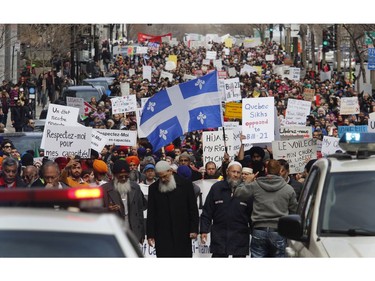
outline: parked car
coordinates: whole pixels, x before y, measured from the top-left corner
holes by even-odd
[[[102,86],[104,87],[106,92],[111,89],[110,88],[109,86],[112,85],[113,82],[115,78],[113,77],[99,77],[97,78],[88,78],[83,80],[83,84],[85,85]]]
[[[32,150],[39,149],[42,139],[43,134],[42,130],[37,132],[22,132],[4,133],[0,133],[0,142],[5,139],[9,139],[13,144],[15,147],[21,154],[28,150]]]
[[[101,99],[102,95],[104,94],[101,87],[98,87],[86,85],[84,86],[71,86],[63,90],[63,91],[60,97],[56,102],[56,103],[64,105],[66,105],[66,98],[68,97],[72,97],[83,98],[85,102],[90,102],[91,98],[95,97],[97,101]]]

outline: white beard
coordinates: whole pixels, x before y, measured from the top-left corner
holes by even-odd
[[[160,181],[159,184],[159,191],[162,193],[164,193],[172,191],[175,189],[176,189],[176,183],[175,179],[173,175],[171,175],[171,177],[168,183],[166,184],[165,184]]]
[[[241,180],[237,180],[230,179],[226,180],[228,181],[230,187],[232,188],[236,188],[241,182]]]
[[[115,190],[116,190],[121,194],[125,194],[129,193],[131,188],[130,186],[130,182],[128,180],[124,183],[120,183],[117,179],[116,177],[114,180],[114,184]]]

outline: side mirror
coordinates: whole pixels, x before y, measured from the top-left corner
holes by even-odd
[[[289,215],[281,217],[278,222],[278,231],[280,235],[292,240],[301,241],[306,241],[306,240],[303,236],[303,231],[302,220],[300,216],[301,215],[294,214],[293,215]]]

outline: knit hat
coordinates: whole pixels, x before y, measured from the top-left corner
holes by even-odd
[[[128,173],[130,172],[130,168],[128,163],[124,160],[120,159],[118,161],[117,159],[113,165],[112,170],[113,175],[114,174],[117,174],[122,172],[126,172]]]
[[[163,172],[167,171],[171,169],[171,167],[168,162],[167,162],[163,160],[162,160],[158,162],[157,162],[155,166],[155,171],[158,172],[156,173]]]
[[[191,179],[192,174],[191,170],[188,166],[184,165],[180,165],[177,169],[177,174],[186,179]]]
[[[98,173],[106,173],[108,172],[108,168],[107,164],[102,160],[96,159],[93,161],[93,167],[94,171],[96,171]]]

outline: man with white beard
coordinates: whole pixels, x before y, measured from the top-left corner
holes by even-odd
[[[147,237],[149,245],[155,247],[157,257],[192,257],[192,243],[191,239],[196,239],[197,237],[199,222],[199,216],[197,203],[192,182],[174,173],[168,162],[164,161],[158,161],[155,166],[155,170],[158,177],[158,180],[149,186],[147,216]]]
[[[246,257],[249,253],[250,231],[251,222],[250,220],[252,209],[252,197],[246,200],[242,200],[233,196],[234,192],[241,182],[242,165],[239,162],[233,161],[228,164],[226,172],[227,176],[226,180],[216,182],[211,188],[205,200],[200,219],[200,225],[201,241],[204,245],[207,241],[207,235],[211,230],[210,245],[210,251],[213,257],[228,257],[231,255],[234,257]]]
[[[129,175],[130,171],[129,164],[124,160],[116,160],[112,168],[112,172],[114,176],[114,180],[102,185],[104,195],[103,197],[104,205],[109,211],[114,212],[121,217],[130,228],[137,238],[140,243],[142,244],[145,238],[145,232],[144,215],[143,211],[147,209],[147,202],[138,184],[129,180]]]

